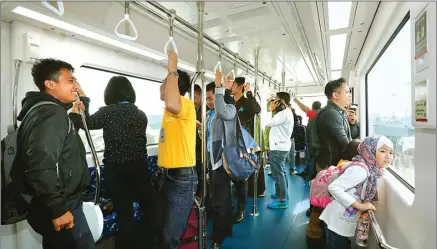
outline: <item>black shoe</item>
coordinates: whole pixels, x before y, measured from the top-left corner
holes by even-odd
[[[308,174],[305,172],[303,171],[296,174],[297,175],[305,178]]]
[[[311,208],[308,208],[306,212],[306,216],[309,217],[310,217],[311,213]]]
[[[265,197],[265,192],[261,193],[260,194],[259,192],[258,197]]]
[[[209,248],[212,249],[221,249],[221,247],[222,249],[221,244],[215,243],[216,242],[212,243],[211,247]]]
[[[244,211],[238,211],[236,215],[235,222],[236,223],[237,223],[241,222],[244,218]]]

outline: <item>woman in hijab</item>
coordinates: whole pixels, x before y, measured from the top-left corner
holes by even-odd
[[[393,157],[393,143],[385,136],[374,135],[366,138],[362,141],[358,147],[359,155],[353,158],[350,166],[344,172],[344,173],[331,183],[328,187],[329,193],[334,197],[332,202],[326,207],[320,216],[320,220],[324,221],[326,240],[326,245],[325,249],[344,249],[348,247],[348,238],[354,236],[360,213],[369,210],[377,211],[371,202],[378,200],[377,187],[377,179],[381,177],[383,173],[383,169],[387,167],[392,163]]]

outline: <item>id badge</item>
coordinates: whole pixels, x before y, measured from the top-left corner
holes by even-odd
[[[160,133],[160,142],[163,143],[164,141],[164,129],[162,126]]]

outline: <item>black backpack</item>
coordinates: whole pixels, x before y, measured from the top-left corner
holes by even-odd
[[[9,125],[8,128],[7,135],[1,142],[1,153],[2,157],[1,162],[1,173],[2,177],[1,188],[1,225],[7,225],[16,223],[26,219],[28,207],[32,199],[32,196],[24,194],[23,175],[24,177],[24,166],[20,163],[16,163],[16,158],[18,151],[18,136],[19,128],[14,125]],[[31,107],[23,119],[23,123],[29,113],[38,106],[52,104],[56,105],[56,103],[45,101],[41,101]]]
[[[321,113],[325,108],[322,108],[315,117],[311,119],[308,123],[306,130],[307,134],[307,144],[309,153],[312,158],[316,158],[319,154],[320,148],[322,148],[322,146],[319,139],[317,127],[316,122],[317,119]]]

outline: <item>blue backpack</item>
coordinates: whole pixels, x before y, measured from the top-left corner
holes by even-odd
[[[257,152],[262,151],[251,135],[242,127],[242,126],[239,118],[237,114],[237,121],[238,121],[236,129],[235,143],[233,145],[225,146],[223,149],[222,156],[223,166],[225,171],[230,178],[235,181],[242,181],[247,179],[259,168]],[[226,142],[223,144],[227,144]]]

